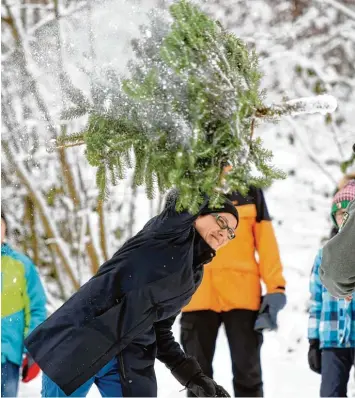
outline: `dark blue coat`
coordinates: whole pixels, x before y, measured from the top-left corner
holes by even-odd
[[[156,396],[157,390],[154,369],[154,361],[156,357],[162,361],[171,369],[186,357],[178,344],[174,339],[171,328],[175,318],[183,306],[187,304],[201,282],[203,271],[202,265],[212,260],[215,253],[203,240],[194,229],[193,223],[198,214],[194,216],[186,212],[176,213],[174,201],[158,216],[152,219],[137,235],[126,242],[111,259],[101,266],[97,274],[84,285],[67,302],[31,333],[25,342],[27,349],[44,372],[69,395],[101,369],[113,357],[118,356],[120,363],[120,373],[125,396]]]

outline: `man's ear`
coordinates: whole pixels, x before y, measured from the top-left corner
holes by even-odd
[[[194,220],[193,225],[196,229],[197,226],[197,223],[198,221],[201,217],[201,215],[200,215]]]

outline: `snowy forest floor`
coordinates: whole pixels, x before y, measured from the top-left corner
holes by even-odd
[[[289,349],[281,330],[277,333],[270,333],[266,334],[262,351],[262,356],[265,392],[265,397],[298,397],[302,396],[313,397],[319,396],[320,377],[309,370],[307,362],[307,355],[308,345],[305,339],[298,345],[293,352],[287,352]],[[214,362],[215,380],[222,385],[232,394],[232,377],[228,346],[225,334],[223,329],[221,329],[218,338],[217,347]],[[177,396],[182,397],[186,395],[181,386],[170,374],[163,364],[157,362],[156,368],[158,383],[158,396],[171,398]],[[39,376],[37,379],[27,385],[23,384],[21,386],[20,397],[40,397],[41,379]],[[101,396],[98,391],[94,385],[87,398],[96,398]],[[355,388],[352,375],[349,387],[349,396],[355,397]],[[177,321],[174,327],[175,335],[179,336],[179,325]]]
[[[298,397],[302,396],[313,397],[319,396],[320,377],[309,370],[307,362],[307,352],[308,348],[307,341],[304,339],[298,344],[292,352],[286,352],[292,349],[285,339],[281,329],[278,333],[270,333],[266,334],[262,351],[262,356],[265,392],[265,397]],[[225,334],[222,328],[219,334],[214,362],[215,380],[221,384],[232,394],[232,379],[228,345]],[[158,383],[158,395],[161,397],[182,397],[186,395],[181,386],[170,374],[163,364],[157,362],[156,368]],[[41,379],[40,377],[27,385],[22,383],[20,397],[40,397]],[[98,391],[94,385],[87,398],[96,398],[101,396]],[[354,384],[352,375],[349,390],[349,396],[355,397]],[[177,321],[174,327],[175,334],[178,338],[179,332],[179,323]],[[285,314],[284,321],[286,323],[287,317]],[[292,311],[287,311],[289,316]]]
[[[262,356],[265,396],[269,398],[274,397],[298,397],[302,396],[313,397],[319,396],[320,377],[308,369],[307,354],[308,347],[307,334],[307,315],[304,304],[307,298],[307,283],[304,277],[297,277],[297,273],[286,269],[286,277],[289,282],[289,303],[279,318],[280,326],[277,332],[264,333],[264,343],[262,349]],[[220,328],[214,361],[215,380],[232,393],[232,376],[228,345],[224,329]],[[163,397],[184,397],[185,393],[180,385],[161,362],[157,361],[156,368],[158,383],[158,396]],[[27,385],[21,383],[20,397],[39,397],[41,388],[41,376]],[[351,375],[348,397],[355,397],[354,375]],[[101,396],[94,385],[87,398],[97,398]],[[178,318],[174,326],[175,338],[179,339],[180,331]],[[301,311],[299,306],[301,302]]]

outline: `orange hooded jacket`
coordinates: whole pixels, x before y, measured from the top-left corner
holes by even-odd
[[[216,312],[229,311],[235,309],[259,310],[261,301],[261,279],[265,283],[268,293],[285,292],[285,280],[282,274],[282,267],[276,238],[262,191],[256,188],[251,187],[246,198],[236,192],[229,196],[237,208],[239,215],[239,223],[236,233],[236,237],[224,247],[218,251],[216,256],[211,263],[205,266],[203,279],[201,284],[193,296],[189,304],[183,308],[183,312],[206,310],[212,310]],[[258,252],[258,258],[255,257]]]

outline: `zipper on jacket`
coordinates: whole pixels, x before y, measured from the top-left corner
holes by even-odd
[[[124,354],[120,353],[119,356],[120,372],[122,376],[123,380],[127,379],[126,378],[126,375],[124,366],[123,355]]]

